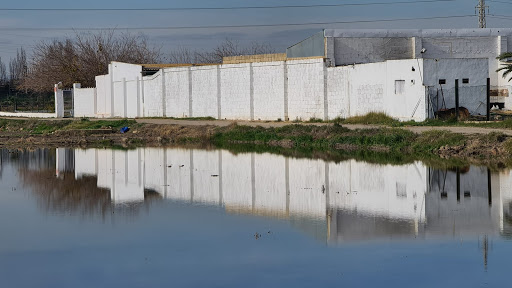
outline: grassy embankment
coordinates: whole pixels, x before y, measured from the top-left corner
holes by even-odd
[[[39,143],[51,145],[59,143],[66,145],[83,145],[97,147],[158,145],[180,144],[209,145],[234,151],[272,152],[301,157],[318,157],[339,160],[353,158],[380,163],[399,164],[422,160],[437,166],[448,162],[438,157],[450,158],[449,165],[464,165],[471,163],[504,166],[509,166],[512,149],[512,139],[500,133],[493,133],[485,135],[465,135],[442,131],[430,131],[418,134],[399,128],[407,123],[401,123],[384,115],[370,114],[363,117],[357,117],[337,121],[333,124],[319,126],[294,124],[281,127],[268,128],[233,125],[226,127],[213,127],[143,124],[137,123],[133,120],[108,120],[90,121],[86,119],[76,120],[34,120],[0,119],[0,136],[5,138],[31,137],[36,146]],[[76,131],[104,129],[116,132],[123,126],[129,126],[132,130],[128,134],[110,133],[95,138],[84,134],[66,142],[39,141],[43,139],[64,138]],[[343,127],[343,123],[352,124],[363,123],[385,125],[379,128],[351,130]],[[495,128],[508,128],[511,123],[504,121],[500,123],[493,123]],[[440,126],[447,123],[438,121]]]
[[[433,119],[428,119],[422,122],[409,121],[401,122],[383,113],[378,113],[372,112],[362,116],[356,116],[345,119],[337,118],[328,122],[343,124],[364,124],[379,125],[393,127],[422,126],[447,126],[470,127],[495,128],[512,129],[512,119],[508,119],[501,121],[486,122],[464,121],[458,121],[454,118],[445,120]],[[313,122],[319,122],[317,119]]]
[[[35,120],[13,119],[0,119],[0,132],[9,132],[9,134],[25,134],[38,135],[49,134],[58,131],[81,130],[109,129],[116,130],[126,126],[132,127],[141,126],[136,121],[123,119],[121,120],[106,120],[90,121],[86,118],[79,120]]]

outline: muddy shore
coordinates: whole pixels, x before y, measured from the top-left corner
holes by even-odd
[[[382,163],[393,163],[410,162],[415,160],[484,165],[501,168],[512,166],[512,137],[506,134],[493,131],[487,134],[463,134],[440,130],[415,133],[402,128],[390,128],[370,126],[366,128],[347,129],[341,125],[281,125],[277,127],[253,127],[234,124],[220,126],[214,125],[192,125],[139,123],[132,120],[108,121],[69,120],[63,121],[33,120],[11,120],[1,119],[0,124],[0,147],[12,149],[46,147],[95,148],[121,148],[179,146],[229,149],[233,151],[265,151],[290,155],[330,159],[351,158],[359,158],[366,161],[369,156],[377,159],[372,161]],[[127,133],[120,133],[120,127],[130,127]]]

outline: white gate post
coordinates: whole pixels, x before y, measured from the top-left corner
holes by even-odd
[[[59,84],[55,84],[54,88],[55,100],[55,117],[58,118],[63,118],[64,116],[64,104],[63,93],[62,89],[59,89]]]

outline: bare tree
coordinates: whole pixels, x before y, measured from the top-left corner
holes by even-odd
[[[150,47],[145,36],[126,33],[118,33],[114,29],[97,33],[76,33],[74,37],[38,43],[33,50],[33,57],[30,68],[30,72],[23,83],[23,87],[32,91],[41,92],[51,90],[54,83],[62,82],[64,86],[70,87],[74,83],[81,83],[85,87],[95,85],[95,76],[108,73],[108,64],[112,61],[117,61],[136,64],[154,63],[159,62],[161,54],[159,49]]]
[[[22,46],[19,50],[17,50],[16,58],[10,59],[9,66],[10,86],[17,88],[21,86],[23,82],[27,75],[28,68],[26,54],[26,53]]]
[[[2,60],[0,56],[0,86],[3,86],[7,84],[8,82],[7,75],[7,71],[5,63]]]
[[[266,43],[253,42],[247,47],[242,46],[238,41],[230,39],[225,39],[224,41],[210,51],[200,51],[188,49],[182,46],[179,47],[173,51],[171,51],[169,61],[171,63],[188,63],[192,64],[207,63],[222,63],[224,57],[245,55],[268,54],[275,53],[275,49],[270,44]]]

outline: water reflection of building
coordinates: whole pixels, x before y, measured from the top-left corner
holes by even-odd
[[[272,217],[289,218],[293,225],[331,243],[389,238],[431,237],[438,235],[451,235],[456,236],[507,233],[512,217],[510,188],[512,177],[509,173],[491,173],[486,169],[472,167],[466,171],[444,171],[429,169],[419,162],[400,166],[370,164],[353,160],[335,163],[309,159],[295,159],[277,155],[252,153],[235,155],[226,151],[220,151],[150,148],[141,148],[136,150],[104,150],[94,149],[74,151],[75,178],[80,178],[85,175],[96,175],[99,187],[109,189],[113,203],[123,203],[144,200],[145,191],[154,191],[166,199],[211,205],[222,205],[230,213],[248,213]]]

